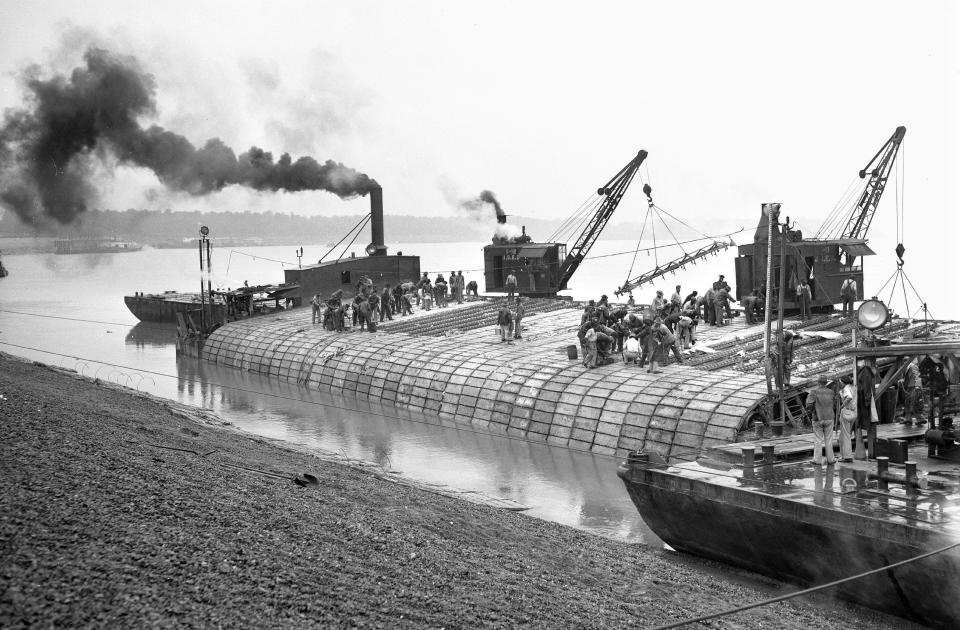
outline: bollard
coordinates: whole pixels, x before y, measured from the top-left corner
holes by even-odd
[[[755,462],[755,447],[742,447],[742,458],[743,462],[742,465],[744,469],[753,469]]]
[[[758,421],[754,423],[755,436],[758,440],[763,438],[763,429],[764,425],[762,421]]]
[[[774,445],[762,445],[763,461],[764,464],[774,464],[774,453],[775,449]]]
[[[906,483],[909,486],[914,486],[918,483],[917,468],[917,463],[914,461],[905,461]]]
[[[772,436],[777,437],[782,437],[784,430],[784,423],[780,421],[771,421],[770,424],[771,428]]]
[[[889,465],[889,458],[884,456],[876,457],[877,467],[878,489],[883,490],[888,490],[887,474]]]

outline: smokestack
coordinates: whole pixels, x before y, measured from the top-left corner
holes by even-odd
[[[524,224],[522,227],[522,235],[526,236],[525,226]]]
[[[370,190],[371,218],[371,235],[372,241],[370,245],[367,249],[367,253],[372,256],[381,256],[386,255],[387,249],[384,243],[383,214],[383,209],[382,188],[378,186]]]

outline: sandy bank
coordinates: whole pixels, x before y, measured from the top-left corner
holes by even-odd
[[[175,626],[346,627],[645,627],[763,598],[771,591],[717,578],[716,565],[641,546],[615,542],[509,511],[468,503],[385,480],[368,470],[339,464],[215,425],[192,420],[151,399],[0,354],[0,626]],[[893,629],[909,625],[844,604],[821,604],[783,603],[729,618],[713,627]],[[318,487],[299,487],[291,479],[305,471],[321,479]]]

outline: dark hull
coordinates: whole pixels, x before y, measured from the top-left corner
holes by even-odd
[[[141,321],[163,323],[177,323],[176,313],[191,316],[196,324],[199,324],[200,303],[187,298],[179,299],[171,299],[160,296],[146,295],[142,296],[125,296],[124,300],[129,310]],[[223,321],[225,314],[225,306],[216,302],[213,306],[213,316],[212,321]],[[208,313],[210,313],[210,306],[208,305]]]
[[[646,523],[663,540],[676,549],[752,570],[761,574],[807,586],[823,584],[904,560],[957,542],[948,535],[925,526],[912,525],[910,519],[880,519],[810,502],[708,483],[662,469],[629,469],[625,464],[617,471]],[[960,549],[956,548],[925,559],[834,587],[841,598],[937,628],[956,628],[960,623]]]

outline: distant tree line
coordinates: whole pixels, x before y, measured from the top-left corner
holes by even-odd
[[[90,210],[83,213],[78,220],[68,225],[53,224],[40,230],[20,222],[12,212],[0,212],[0,236],[42,236],[62,238],[107,237],[138,241],[145,244],[173,246],[196,238],[201,225],[207,225],[216,238],[261,239],[264,244],[336,243],[363,219],[362,215],[308,217],[291,213],[261,212],[213,212],[129,209],[124,211],[108,210]],[[480,242],[492,239],[494,224],[479,224],[465,217],[430,217],[386,215],[384,228],[386,242]],[[561,223],[561,219],[547,220],[515,216],[510,218],[510,224],[524,227],[534,241],[547,241]],[[605,239],[635,239],[640,237],[641,226],[635,222],[608,226],[603,235]],[[356,243],[369,243],[370,230],[366,225]],[[678,238],[693,236],[686,229],[673,232]]]
[[[213,212],[129,209],[125,211],[107,210],[89,210],[70,225],[50,225],[39,231],[21,222],[9,211],[0,216],[0,236],[50,236],[62,238],[114,237],[151,244],[168,244],[196,237],[200,226],[207,225],[215,237],[262,239],[267,243],[336,242],[363,219],[363,215],[352,215],[325,217],[269,212]],[[492,237],[492,225],[477,224],[464,217],[425,217],[386,215],[385,220],[385,234],[387,242],[426,242],[483,241]],[[559,222],[530,219],[524,223],[536,228],[542,239],[547,237]],[[356,241],[369,243],[369,225]]]

